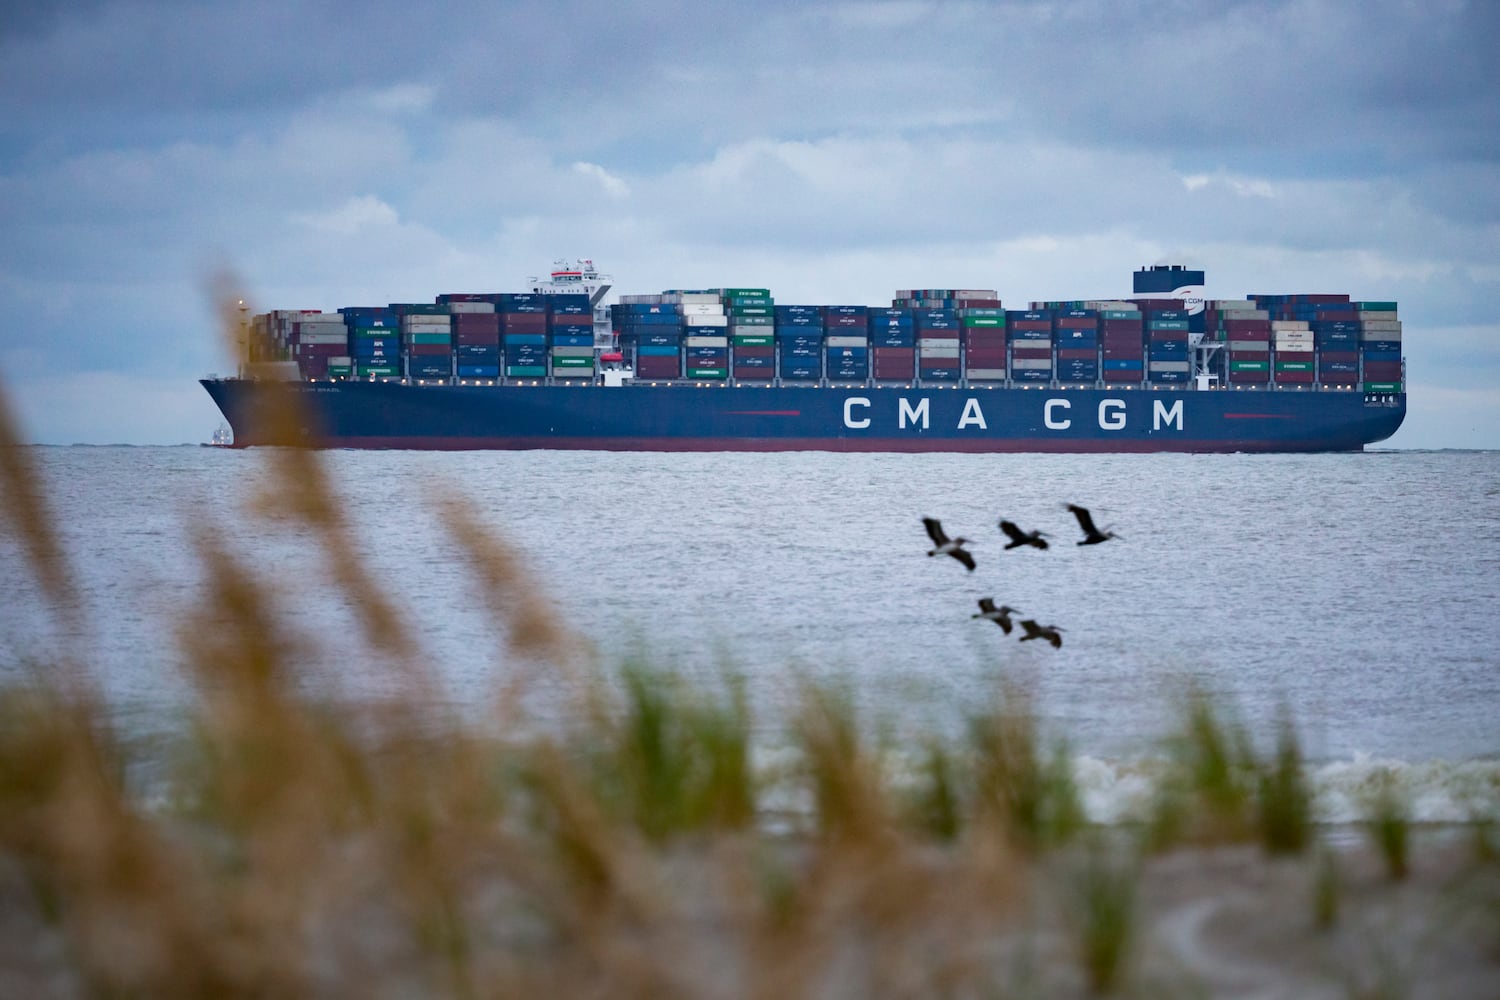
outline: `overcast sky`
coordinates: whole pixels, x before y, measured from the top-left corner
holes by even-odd
[[[233,268],[259,310],[428,300],[446,291],[516,291],[559,256],[591,256],[624,293],[722,285],[767,286],[781,302],[881,304],[902,287],[994,287],[1011,308],[1035,299],[1123,296],[1138,265],[1174,262],[1205,269],[1210,298],[1258,292],[1332,292],[1399,301],[1410,377],[1409,418],[1391,446],[1500,448],[1500,5],[1489,0],[1228,2],[1224,0],[815,3],[654,0],[650,3],[189,2],[0,0],[0,373],[31,441],[152,444],[205,441],[220,419],[197,378],[232,369],[205,288],[216,269]]]

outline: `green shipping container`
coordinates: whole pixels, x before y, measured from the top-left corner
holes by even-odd
[[[508,366],[504,369],[506,377],[545,377],[547,373],[546,365],[518,365],[516,366]]]
[[[409,344],[438,344],[449,345],[452,341],[452,333],[408,333],[402,335]]]
[[[378,377],[399,377],[400,373],[398,367],[394,365],[359,365],[356,369],[357,375],[361,377],[373,376]]]
[[[1004,317],[982,316],[977,316],[969,315],[962,318],[962,325],[965,327],[1004,327]]]
[[[752,306],[742,305],[732,305],[729,309],[729,314],[733,320],[742,317],[773,317],[773,308],[769,305],[756,305]]]
[[[717,379],[727,377],[727,368],[689,368],[687,375],[688,378],[694,378]]]
[[[764,307],[768,308],[774,305],[773,300],[767,295],[734,295],[726,297],[726,304],[732,308],[741,307]]]
[[[774,336],[766,334],[756,334],[754,335],[737,335],[733,337],[733,344],[736,346],[769,346],[774,345]]]
[[[1351,303],[1352,308],[1359,311],[1374,312],[1393,312],[1397,311],[1397,301],[1361,301]]]
[[[1275,364],[1275,370],[1285,372],[1309,371],[1313,370],[1313,362],[1309,361],[1277,361]]]
[[[1230,361],[1229,366],[1231,371],[1248,372],[1259,372],[1268,371],[1268,362],[1262,361]]]
[[[732,316],[729,323],[733,327],[763,327],[775,325],[774,315],[763,315],[761,316]]]
[[[552,361],[553,368],[592,368],[594,364],[594,357],[558,356],[553,356]]]
[[[1392,393],[1401,391],[1401,383],[1397,382],[1364,382],[1363,387],[1364,392],[1379,393]]]
[[[1142,319],[1142,315],[1139,311],[1127,310],[1105,310],[1100,313],[1102,319],[1111,320],[1138,320]]]
[[[765,288],[724,288],[719,290],[722,295],[726,298],[753,297],[770,298],[770,290]]]

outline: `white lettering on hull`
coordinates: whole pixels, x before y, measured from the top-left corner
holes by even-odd
[[[987,429],[987,424],[977,399],[969,398],[966,402],[963,412],[958,423],[957,429],[962,430],[971,425],[976,426],[982,430]]]
[[[1115,431],[1124,429],[1126,425],[1126,403],[1120,399],[1104,399],[1098,405],[1098,421],[1100,429],[1108,431]]]
[[[1044,405],[1044,424],[1047,429],[1054,430],[1065,430],[1071,426],[1071,419],[1066,417],[1058,418],[1055,414],[1056,409],[1066,411],[1072,407],[1067,399],[1048,399]]]
[[[907,426],[909,421],[915,425],[920,419],[920,427],[924,430],[928,429],[929,423],[929,399],[924,398],[913,408],[906,398],[902,397],[899,401],[898,429],[903,429]]]
[[[1165,426],[1169,427],[1175,424],[1176,429],[1180,431],[1184,429],[1183,416],[1183,400],[1177,399],[1169,410],[1160,399],[1153,401],[1153,430],[1160,430]]]
[[[854,406],[860,406],[868,409],[871,404],[869,399],[862,397],[847,397],[844,402],[843,414],[845,427],[851,429],[867,429],[872,423],[868,416],[858,419],[853,416]]]

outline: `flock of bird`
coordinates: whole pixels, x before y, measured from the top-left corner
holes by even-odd
[[[1034,619],[1011,620],[1020,610],[1007,605],[997,606],[990,596],[978,600],[980,611],[970,617],[994,622],[1008,635],[1018,623],[1024,632],[1019,641],[1042,639],[1058,649],[1061,645],[1063,628],[1055,625],[1042,625]],[[971,573],[976,565],[973,554],[963,547],[972,541],[962,536],[949,538],[938,519],[925,516],[922,520],[934,547],[927,552],[928,556],[948,555],[964,565]],[[1007,550],[1025,546],[1044,550],[1049,549],[1048,534],[1039,530],[1024,531],[1011,520],[1001,519],[998,526],[1010,541],[1003,547]],[[1101,530],[1096,526],[1089,510],[1076,504],[1068,504],[1066,509],[1074,515],[1084,536],[1076,545],[1094,545],[1119,536],[1111,530]]]

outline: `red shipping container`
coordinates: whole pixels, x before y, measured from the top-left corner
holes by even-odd
[[[984,348],[986,349],[971,349],[965,352],[965,357],[968,367],[985,368],[1006,368],[1006,352],[1002,349]]]
[[[1002,300],[993,298],[959,298],[960,308],[983,308],[998,309],[1003,307]]]
[[[1039,348],[1032,348],[1013,345],[1013,358],[1018,359],[1051,359],[1053,355],[1051,347]]]
[[[1057,329],[1096,329],[1098,325],[1098,317],[1059,317],[1056,322]]]
[[[751,368],[744,368],[736,366],[732,371],[732,377],[737,380],[758,380],[767,381],[772,379],[775,375],[775,369],[771,367]]]
[[[1231,333],[1262,333],[1267,334],[1271,331],[1270,320],[1249,319],[1245,320],[1235,320],[1231,319],[1223,321],[1222,325],[1225,331]],[[1256,338],[1231,338],[1225,339],[1258,339]]]
[[[1130,332],[1121,331],[1117,332],[1111,331],[1100,334],[1099,340],[1102,346],[1121,346],[1140,345],[1144,343],[1143,333],[1138,329]]]
[[[1227,376],[1230,383],[1263,383],[1269,381],[1270,371],[1230,371]]]
[[[1279,371],[1275,373],[1275,380],[1280,383],[1312,383],[1314,380],[1314,373],[1310,370],[1305,371]]]
[[[455,331],[454,340],[456,344],[468,346],[499,346],[501,342],[498,330],[490,331],[465,329]]]
[[[466,313],[452,314],[452,329],[456,332],[489,332],[498,334],[500,327],[500,318],[498,314],[492,313],[484,314]]]
[[[774,357],[774,345],[737,345],[733,347],[734,357]]]
[[[636,360],[635,369],[635,377],[652,379],[671,378],[677,377],[681,371],[678,359],[670,357],[641,357]]]
[[[1360,318],[1358,310],[1338,310],[1320,311],[1316,314],[1318,320],[1329,321],[1359,321]]]
[[[1344,351],[1321,351],[1317,356],[1320,362],[1354,363],[1358,361],[1359,357],[1358,352]]]
[[[1093,348],[1060,348],[1057,353],[1058,360],[1089,360],[1098,358],[1098,351]]]
[[[1010,322],[1009,327],[1014,330],[1051,331],[1053,327],[1050,320],[1018,320]]]
[[[873,359],[878,362],[884,360],[913,360],[915,356],[915,348],[891,347],[882,348],[878,347],[872,349]]]
[[[1139,336],[1143,329],[1143,321],[1138,319],[1105,319],[1101,321],[1100,328],[1103,333],[1132,333]]]
[[[885,362],[874,366],[873,377],[878,380],[909,380],[915,377],[916,368],[914,363]]]
[[[1105,359],[1138,360],[1144,357],[1144,347],[1139,343],[1126,346],[1112,346],[1106,345],[1103,349],[1103,355]]]
[[[1365,380],[1381,382],[1401,380],[1402,375],[1402,366],[1400,362],[1365,362],[1363,369]]]
[[[506,332],[525,333],[545,333],[548,327],[548,316],[544,313],[503,313],[498,315],[501,329]]]
[[[1183,330],[1151,330],[1148,335],[1150,341],[1154,342],[1171,341],[1184,341],[1188,339],[1189,331]]]
[[[972,328],[967,331],[965,342],[970,348],[1005,348],[1007,341],[1007,336],[1002,329]]]

